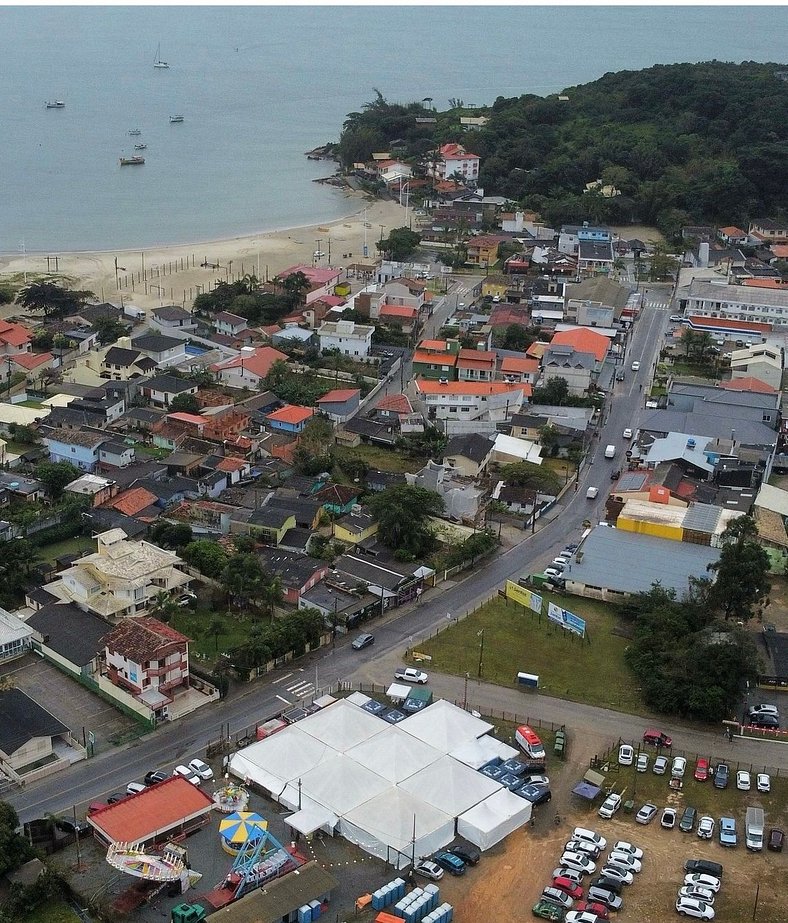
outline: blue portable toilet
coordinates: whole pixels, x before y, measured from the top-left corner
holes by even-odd
[[[309,905],[311,909],[311,918],[313,921],[318,919],[320,916],[322,911],[322,907],[321,902],[317,900],[312,900]]]
[[[311,919],[311,908],[308,904],[302,906],[298,908],[298,923],[310,923]]]

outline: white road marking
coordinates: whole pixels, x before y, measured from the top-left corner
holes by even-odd
[[[272,682],[273,685],[280,683],[288,678],[293,676],[293,672],[289,672],[291,673],[286,674],[279,678],[273,681]]]
[[[277,694],[275,697],[281,701],[288,705],[292,705],[292,702]]]

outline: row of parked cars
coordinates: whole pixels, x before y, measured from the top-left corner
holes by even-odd
[[[681,915],[703,920],[713,920],[715,915],[714,903],[721,886],[723,868],[721,864],[706,859],[690,859],[685,862],[684,868],[685,874],[682,885],[679,887],[675,904],[676,911]]]
[[[95,802],[90,805],[89,814],[105,806],[119,802],[173,776],[180,776],[186,779],[194,785],[199,785],[204,781],[211,781],[214,777],[212,769],[202,760],[195,758],[186,765],[177,765],[172,773],[162,770],[152,770],[145,774],[143,782],[132,781],[127,784],[125,792],[117,792],[108,796],[105,802]]]
[[[722,789],[728,787],[730,776],[729,767],[723,762],[712,768],[707,758],[698,758],[693,773],[693,778],[701,783],[711,777],[715,788]],[[682,780],[685,776],[687,767],[687,759],[681,755],[670,759],[663,755],[655,757],[652,770],[655,774],[664,775],[670,766],[670,778]],[[634,748],[626,743],[619,746],[618,761],[620,766],[630,766],[634,764],[637,772],[647,772],[649,765],[649,754],[642,752],[635,754]],[[736,789],[749,792],[752,788],[752,775],[749,771],[739,770],[736,774]],[[755,787],[758,792],[769,793],[771,786],[770,776],[766,773],[757,773],[755,777]]]
[[[623,904],[622,890],[633,883],[642,868],[643,850],[628,842],[619,840],[612,846],[606,860],[599,859],[607,847],[606,839],[594,831],[576,826],[559,860],[559,865],[553,872],[551,884],[544,888],[539,899],[532,909],[534,915],[543,919],[568,923],[597,923],[608,920],[610,911],[619,911]],[[585,885],[584,877],[596,874],[599,865],[599,874]]]
[[[455,876],[464,875],[468,866],[475,866],[480,861],[481,853],[479,849],[471,844],[465,843],[440,851],[429,858],[420,859],[413,865],[413,871],[417,874],[434,881],[442,879],[446,871]]]

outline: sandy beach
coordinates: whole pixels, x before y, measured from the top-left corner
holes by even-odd
[[[370,258],[376,255],[375,243],[381,236],[386,237],[391,229],[405,225],[405,208],[394,202],[371,200],[366,202],[366,229],[365,224],[365,199],[357,195],[348,195],[348,216],[329,223],[288,229],[222,240],[137,250],[110,250],[87,252],[8,254],[0,255],[0,280],[9,274],[18,280],[27,271],[28,280],[45,278],[48,273],[65,279],[74,287],[91,291],[102,301],[122,302],[148,308],[163,304],[190,305],[195,296],[217,280],[233,280],[252,273],[264,280],[295,264],[340,267],[363,260],[365,233]],[[317,250],[325,254],[320,259],[312,259]]]

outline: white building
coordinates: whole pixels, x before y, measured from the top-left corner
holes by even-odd
[[[681,299],[686,301],[685,316],[717,318],[730,321],[741,321],[767,324],[774,327],[788,324],[788,291],[784,290],[722,284],[695,279]]]
[[[733,380],[748,378],[755,378],[770,386],[776,390],[780,390],[782,381],[784,358],[782,349],[768,344],[759,344],[732,351],[730,358],[730,366]]]
[[[427,172],[441,180],[449,179],[456,174],[462,177],[463,181],[475,183],[479,178],[480,159],[478,155],[467,152],[461,144],[450,143],[442,146],[436,153],[434,162],[430,161],[427,166]]]
[[[521,383],[432,380],[421,378],[415,382],[418,395],[425,402],[429,419],[470,421],[480,419],[502,421],[507,419],[521,408],[526,392],[530,395],[531,386]]]
[[[352,321],[340,320],[338,321],[324,321],[318,330],[321,352],[334,349],[345,355],[356,358],[364,358],[368,356],[370,350],[374,326],[358,324]]]

